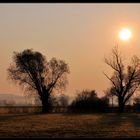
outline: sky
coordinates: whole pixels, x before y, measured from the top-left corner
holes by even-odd
[[[123,4],[115,3],[110,4],[104,3],[100,4],[95,3],[67,4],[58,3],[53,4],[49,3],[42,4],[37,3],[25,4],[11,4],[0,4],[0,77],[0,93],[8,93],[20,95],[24,94],[22,89],[17,85],[8,80],[7,70],[12,62],[13,51],[21,52],[25,49],[33,48],[34,51],[38,51],[42,53],[49,60],[53,57],[64,60],[69,65],[70,69],[70,73],[68,76],[69,85],[68,83],[65,93],[67,95],[74,96],[76,93],[76,91],[80,91],[84,89],[95,90],[99,96],[103,96],[106,89],[110,87],[110,83],[103,73],[104,72],[111,76],[112,72],[110,68],[104,63],[104,57],[109,57],[112,49],[117,43],[125,59],[129,61],[132,56],[136,55],[140,58],[140,39],[139,41],[140,33],[140,4],[127,3]],[[131,30],[132,34],[132,38],[128,41],[123,41],[119,39],[118,34],[120,30],[125,27]]]

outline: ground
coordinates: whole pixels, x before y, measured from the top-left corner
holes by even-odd
[[[47,137],[56,138],[60,137],[69,138],[86,138],[84,137],[93,138],[119,138],[123,137],[127,138],[132,137],[140,137],[140,114],[134,113],[126,113],[122,114],[112,113],[108,113],[104,114],[52,114],[27,114],[19,115],[21,114],[14,115],[16,114],[9,114],[5,115],[0,114],[0,137]]]

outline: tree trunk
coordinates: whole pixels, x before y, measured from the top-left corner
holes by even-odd
[[[48,113],[50,108],[50,106],[47,99],[45,101],[43,98],[42,103],[42,113]]]
[[[43,93],[40,99],[41,99],[42,107],[42,113],[48,113],[50,109],[49,95],[48,93]]]
[[[124,112],[125,104],[123,103],[123,99],[124,98],[120,97],[119,96],[118,101],[119,105],[118,103],[119,107],[118,105],[119,111],[118,109],[119,113],[123,113]]]

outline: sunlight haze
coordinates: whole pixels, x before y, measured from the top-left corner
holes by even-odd
[[[95,89],[99,96],[103,96],[106,89],[110,87],[110,83],[103,73],[104,72],[111,76],[112,71],[104,62],[104,57],[109,57],[112,48],[118,43],[119,48],[126,60],[130,60],[131,56],[136,55],[140,58],[140,39],[139,41],[140,33],[140,4],[106,4],[94,4],[96,3],[88,4],[71,4],[46,4],[48,3],[42,4],[0,4],[0,75],[1,75],[0,82],[0,93],[9,93],[21,95],[23,92],[21,88],[17,85],[8,80],[7,75],[7,70],[12,62],[13,51],[21,52],[25,49],[33,48],[34,51],[38,51],[42,53],[49,60],[53,57],[64,60],[69,65],[70,69],[70,74],[68,75],[68,79],[69,83],[64,94],[74,96],[77,90],[90,89]],[[133,38],[127,41],[121,40],[118,36],[118,34],[123,27],[128,27],[132,33]]]

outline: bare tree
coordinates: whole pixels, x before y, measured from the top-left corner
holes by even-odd
[[[104,91],[105,96],[109,98],[110,100],[111,98],[111,106],[113,107],[114,106],[113,99],[114,95],[114,91],[113,88],[108,88],[108,89]]]
[[[39,52],[35,52],[31,50],[33,49],[28,49],[21,52],[14,52],[13,60],[13,64],[9,66],[8,73],[9,78],[13,80],[20,85],[27,91],[34,91],[39,97],[41,101],[42,105],[42,112],[48,112],[49,108],[49,103],[50,97],[53,91],[56,90],[65,89],[67,82],[67,75],[69,72],[69,68],[67,64],[62,60],[57,60],[56,58],[52,58],[49,62],[47,62],[45,56],[44,56]]]
[[[35,96],[34,99],[34,105],[36,106],[40,106],[41,104],[41,99],[40,101],[39,96]]]
[[[104,73],[105,75],[110,81],[112,85],[110,89],[110,94],[112,94],[118,98],[119,112],[123,112],[124,110],[125,105],[129,100],[137,89],[139,88],[140,82],[140,59],[137,57],[136,56],[132,57],[131,61],[131,65],[129,65],[125,68],[123,60],[121,55],[118,49],[118,47],[114,47],[112,51],[112,57],[109,59],[105,58],[105,63],[112,68],[114,72],[112,77],[110,77],[106,74]]]
[[[63,107],[67,107],[68,105],[69,97],[63,94],[62,95],[58,97],[58,100],[59,106]]]

